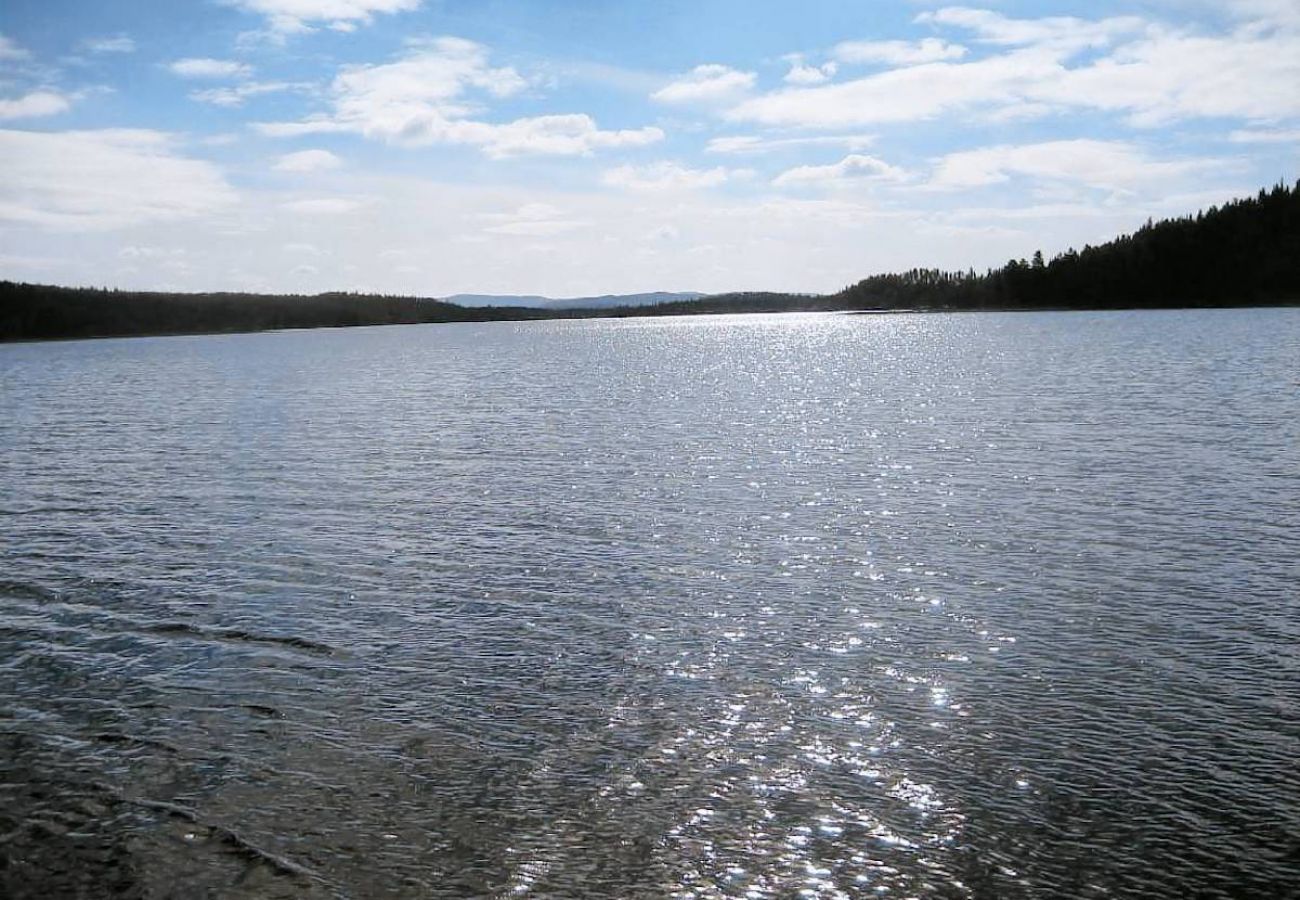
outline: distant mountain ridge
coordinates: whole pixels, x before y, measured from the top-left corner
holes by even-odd
[[[698,300],[710,295],[700,292],[654,292],[627,294],[612,294],[573,298],[553,298],[537,295],[458,294],[439,299],[445,302],[465,307],[519,307],[543,309],[605,309],[654,305]]]

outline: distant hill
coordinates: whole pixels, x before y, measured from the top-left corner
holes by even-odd
[[[462,293],[440,298],[440,302],[448,303],[467,308],[496,307],[519,307],[541,309],[548,303],[553,302],[550,298],[538,295],[498,295]]]
[[[555,299],[537,295],[514,295],[458,294],[440,299],[446,302],[466,307],[519,307],[543,309],[607,309],[653,305],[697,300],[708,295],[698,292],[650,292],[643,293]]]

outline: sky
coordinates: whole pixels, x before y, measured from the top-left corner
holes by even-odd
[[[0,7],[0,279],[141,289],[300,292],[351,290],[435,296],[466,292],[572,296],[661,290],[830,292],[874,273],[920,266],[976,270],[1106,240],[1153,217],[1181,215],[1297,177],[1300,170],[1300,0],[978,1],[969,7],[901,0],[143,0],[4,0]]]

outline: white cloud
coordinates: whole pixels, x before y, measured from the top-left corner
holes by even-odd
[[[754,86],[757,77],[755,73],[741,71],[717,64],[707,64],[698,66],[651,94],[651,99],[661,103],[674,104],[713,103],[729,102],[744,94]]]
[[[883,41],[853,41],[840,43],[833,50],[835,57],[843,63],[868,64],[879,63],[898,66],[914,65],[962,58],[967,52],[965,47],[934,38],[927,38],[918,42],[897,40]]]
[[[317,134],[346,133],[359,130],[353,126],[340,122],[323,115],[314,115],[297,122],[261,122],[251,123],[251,127],[260,134],[272,137],[286,138]]]
[[[388,64],[351,66],[342,70],[331,86],[333,112],[292,123],[258,123],[257,130],[276,137],[319,133],[350,132],[391,143],[411,145],[457,144],[481,147],[488,155],[496,158],[527,154],[586,155],[604,148],[642,146],[663,139],[663,131],[652,127],[615,131],[601,130],[589,115],[563,114],[522,118],[506,123],[489,123],[472,117],[481,106],[466,95],[473,90],[495,97],[506,97],[522,91],[528,84],[514,69],[489,67],[486,47],[458,38],[441,38],[418,44],[403,58]]]
[[[0,254],[0,271],[4,271],[16,269],[37,270],[57,270],[65,268],[69,260],[66,258],[35,255],[22,255]]]
[[[524,237],[548,237],[563,234],[587,227],[591,223],[569,217],[563,209],[549,203],[536,202],[525,204],[510,212],[504,213],[485,213],[478,217],[493,224],[482,230],[488,234]]]
[[[1005,102],[1015,96],[1013,89],[1047,76],[1054,68],[1053,60],[1022,51],[968,64],[933,63],[890,70],[863,78],[811,88],[788,88],[757,96],[738,104],[727,113],[728,119],[776,125],[826,128],[924,120],[960,107]]]
[[[1015,46],[1047,45],[1074,48],[1105,46],[1126,35],[1143,32],[1148,26],[1143,19],[1131,16],[1089,21],[1072,17],[1052,17],[1037,19],[1013,19],[993,11],[963,7],[948,7],[932,12],[923,13],[917,17],[916,22],[959,27],[973,32],[977,40],[994,45]]]
[[[280,157],[273,167],[276,171],[303,174],[320,172],[338,168],[342,164],[342,160],[334,154],[328,151],[317,149],[312,149],[287,154]]]
[[[847,135],[825,135],[801,137],[763,137],[755,135],[726,136],[710,139],[705,148],[705,152],[723,154],[758,154],[801,147],[822,146],[843,146],[851,150],[861,149],[871,145],[875,140],[875,136],[867,134],[851,134]]]
[[[317,198],[307,198],[290,201],[281,204],[281,208],[292,213],[310,216],[341,216],[355,211],[366,205],[365,201],[357,198],[341,197],[319,197]]]
[[[251,66],[236,61],[207,58],[186,58],[174,61],[167,66],[172,73],[184,78],[207,79],[242,78],[251,77],[253,70]]]
[[[12,100],[0,98],[0,120],[42,117],[56,115],[67,111],[71,105],[68,98],[60,94],[49,91],[36,91]]]
[[[973,29],[981,40],[998,47],[990,56],[967,62],[940,61],[907,65],[836,84],[778,90],[742,101],[726,112],[728,119],[786,126],[826,128],[924,120],[952,114],[977,114],[987,121],[1009,121],[1084,108],[1126,115],[1131,124],[1147,127],[1190,118],[1229,117],[1257,120],[1283,120],[1300,114],[1300,32],[1247,25],[1227,34],[1211,36],[1169,31],[1130,17],[1087,21],[1063,18],[1019,20],[982,10],[950,8],[921,15],[921,21]],[[1087,48],[1102,48],[1103,54],[1076,61]]]
[[[1229,140],[1234,143],[1290,143],[1300,145],[1300,129],[1269,130],[1265,129],[1240,129],[1230,133]]]
[[[480,122],[457,122],[447,133],[447,140],[482,146],[487,154],[495,158],[533,154],[570,155],[590,155],[597,150],[625,147],[640,147],[662,140],[665,134],[656,127],[621,130],[601,130],[590,116],[583,114],[569,114],[524,118],[500,125]]]
[[[1063,70],[1043,83],[1033,86],[1031,99],[1067,106],[1085,106],[1126,113],[1134,125],[1152,126],[1187,118],[1226,117],[1266,120],[1300,116],[1300,34],[1276,33],[1262,34],[1246,31],[1218,38],[1165,32],[1122,46],[1111,55],[1086,66]]]
[[[245,82],[234,86],[205,89],[191,92],[188,96],[191,100],[228,108],[241,107],[247,98],[273,93],[310,89],[312,85],[304,83],[274,82]]]
[[[391,14],[418,9],[422,0],[226,0],[232,5],[245,11],[262,15],[266,18],[272,35],[284,35],[311,31],[316,23],[325,23],[335,31],[350,32],[359,24],[368,24],[375,14]]]
[[[1223,166],[1221,161],[1205,159],[1176,160],[1168,161],[1153,159],[1131,143],[1080,139],[1047,142],[1024,145],[1002,145],[949,154],[938,161],[930,186],[942,189],[973,188],[1010,181],[1014,175],[1049,181],[1078,183],[1091,188],[1121,193],[1128,192],[1182,176]]]
[[[564,209],[550,203],[540,202],[532,202],[518,207],[507,212],[482,213],[479,217],[485,220],[500,222],[553,220],[564,216]],[[402,251],[388,251],[386,255],[399,253]]]
[[[634,191],[651,192],[662,192],[699,189],[715,187],[737,177],[745,177],[750,174],[747,170],[730,170],[723,167],[708,169],[693,169],[671,162],[664,161],[642,166],[625,165],[608,170],[602,175],[602,182],[606,185]]]
[[[901,181],[907,176],[904,171],[877,158],[860,154],[850,154],[839,162],[831,165],[813,166],[809,165],[792,168],[778,175],[773,181],[774,185],[783,187],[804,185],[827,186],[863,180],[880,181]]]
[[[409,120],[434,111],[448,116],[469,110],[457,102],[469,88],[479,89],[495,97],[508,97],[523,91],[528,84],[512,67],[489,67],[487,48],[472,41],[451,37],[443,37],[414,44],[406,56],[390,64],[346,66],[335,79],[333,86],[339,118],[378,120],[381,127],[399,130],[409,124]]]
[[[806,65],[799,58],[791,59],[791,68],[784,77],[784,81],[789,84],[802,85],[812,85],[824,83],[832,78],[839,69],[835,62],[827,62],[820,66]]]
[[[165,271],[171,274],[184,274],[190,270],[190,253],[185,247],[146,245],[128,245],[120,249],[117,254],[120,261],[125,261],[126,265],[117,269],[118,272],[128,271],[137,272],[143,269],[153,272]]]
[[[30,53],[11,39],[0,33],[0,60],[20,60],[30,58]]]
[[[124,34],[84,39],[80,45],[90,53],[133,53],[136,49],[135,41],[129,36]]]
[[[1222,0],[1224,6],[1228,12],[1244,19],[1280,28],[1300,29],[1300,5],[1293,0]]]
[[[344,122],[322,117],[291,123],[257,123],[252,127],[268,136],[289,137],[313,134],[357,132],[370,137],[413,146],[441,143],[480,146],[488,156],[497,159],[530,154],[586,156],[603,149],[644,146],[662,140],[665,134],[656,127],[626,130],[601,130],[591,117],[584,114],[570,114],[524,118],[501,124],[469,120],[443,120],[432,116],[412,123],[409,129],[390,133],[383,130],[368,130],[363,122]]]
[[[121,248],[118,253],[119,257],[132,260],[141,259],[149,259],[160,258],[168,255],[169,251],[159,247],[149,246],[128,245]]]
[[[63,230],[95,230],[155,221],[168,221],[210,214],[235,202],[236,196],[217,169],[209,163],[176,155],[170,136],[153,130],[112,130],[53,132],[0,131],[0,168],[7,176],[0,180],[0,219]]]
[[[486,233],[501,235],[532,237],[548,237],[565,233],[586,227],[586,223],[568,220],[562,220],[552,221],[543,220],[539,221],[521,221],[502,224],[484,229]]]

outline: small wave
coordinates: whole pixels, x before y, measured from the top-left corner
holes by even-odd
[[[218,628],[207,628],[183,622],[169,622],[145,627],[145,631],[152,634],[196,637],[202,639],[281,646],[317,655],[328,656],[343,655],[339,649],[323,643],[292,635],[288,636],[261,634],[240,629]]]
[[[9,579],[0,579],[0,597],[22,600],[35,601],[44,603],[57,601],[60,597],[57,593],[35,584]]]

